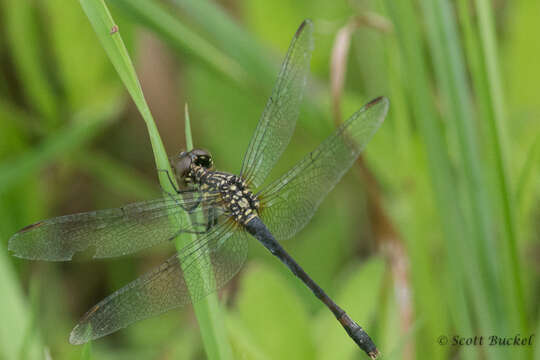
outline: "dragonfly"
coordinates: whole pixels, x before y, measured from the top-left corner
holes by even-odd
[[[357,111],[330,136],[282,176],[266,185],[262,185],[289,143],[295,128],[306,83],[313,46],[313,23],[306,19],[297,30],[284,59],[275,85],[246,151],[239,175],[214,170],[213,158],[208,151],[200,149],[182,152],[171,160],[172,173],[165,171],[176,192],[166,193],[159,199],[130,204],[123,207],[68,215],[38,222],[23,228],[10,238],[8,248],[15,256],[31,260],[70,261],[75,254],[93,249],[95,258],[121,257],[188,234],[194,239],[162,264],[111,294],[89,310],[71,332],[69,340],[72,344],[81,344],[107,335],[126,327],[132,323],[199,300],[222,287],[239,271],[246,259],[250,236],[256,239],[283,263],[326,305],[356,344],[372,358],[378,356],[378,350],[371,338],[301,267],[278,242],[292,237],[308,223],[324,198],[349,169],[382,123],[388,111],[389,100],[382,96],[369,102]],[[171,175],[181,184],[181,188],[175,187]]]

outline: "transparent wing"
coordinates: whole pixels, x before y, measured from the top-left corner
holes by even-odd
[[[283,240],[291,237],[306,225],[324,198],[350,168],[368,142],[382,123],[387,113],[389,103],[386,98],[380,97],[368,103],[354,114],[344,123],[328,138],[283,176],[271,184],[260,193],[260,197],[264,205],[260,216],[262,220],[277,239]]]
[[[170,258],[159,267],[135,280],[104,299],[85,314],[70,335],[70,343],[75,344],[81,344],[91,340],[99,338],[126,327],[132,323],[199,300],[226,284],[239,270],[244,262],[247,255],[248,247],[245,231],[229,221],[214,228],[208,233],[187,246],[177,255]]]
[[[33,224],[24,228],[10,238],[9,243],[9,249],[18,257],[35,260],[62,261],[70,260],[75,253],[84,251],[91,247],[95,248],[94,258],[102,258],[126,255],[171,239],[184,232],[203,232],[206,228],[206,224],[192,224],[185,215],[186,211],[191,214],[201,214],[200,218],[206,220],[208,211],[215,199],[214,195],[206,195],[203,202],[199,192],[188,193],[188,197],[181,200],[176,200],[171,197],[130,204],[120,208],[88,212],[58,217]],[[213,216],[222,215],[214,211]]]
[[[309,68],[309,64],[313,47],[312,33],[313,27],[310,20],[305,20],[298,29],[290,45],[271,96],[268,101],[250,143],[244,158],[240,175],[254,188],[259,187],[267,177],[274,165],[282,154],[289,142],[295,127],[296,122]]]

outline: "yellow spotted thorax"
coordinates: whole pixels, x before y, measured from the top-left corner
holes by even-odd
[[[239,176],[228,173],[209,170],[201,166],[196,165],[192,165],[190,170],[186,177],[186,181],[194,183],[199,185],[202,192],[217,193],[221,196],[222,206],[230,213],[234,220],[243,225],[247,224],[249,221],[258,216],[258,212],[260,205],[259,201],[255,195],[249,190],[245,181]]]

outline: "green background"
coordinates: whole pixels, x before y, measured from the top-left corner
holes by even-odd
[[[289,42],[303,18],[314,19],[315,44],[308,86],[294,138],[273,174],[280,175],[330,134],[341,119],[335,115],[336,102],[345,118],[370,99],[383,94],[391,100],[389,116],[357,164],[323,202],[310,224],[299,235],[283,244],[313,278],[369,332],[386,359],[540,359],[540,342],[533,338],[533,346],[452,346],[452,337],[540,335],[539,305],[540,247],[539,241],[540,85],[539,1],[437,0],[334,1],[178,0],[163,1],[125,0],[38,1],[0,0],[0,341],[0,359],[86,359],[366,359],[324,307],[283,266],[254,240],[250,245],[250,255],[243,269],[220,294],[219,322],[209,324],[222,330],[222,342],[202,341],[213,336],[201,330],[191,306],[143,321],[82,348],[69,345],[67,336],[82,314],[99,300],[164,260],[175,249],[171,244],[127,258],[91,262],[49,263],[20,260],[8,255],[7,240],[20,228],[43,218],[112,207],[161,196],[153,154],[159,146],[151,145],[144,120],[151,121],[132,70],[130,57],[169,157],[185,148],[184,103],[189,104],[194,146],[211,150],[218,169],[238,173],[245,149],[268,97]],[[338,33],[350,48],[345,66],[330,67]],[[343,95],[332,91],[330,79],[346,71]],[[104,3],[109,9],[120,32],[111,37],[109,25]],[[439,337],[446,335],[451,343],[440,346]]]

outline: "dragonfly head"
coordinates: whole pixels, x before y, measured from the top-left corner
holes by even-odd
[[[208,151],[200,149],[194,149],[187,152],[186,151],[182,152],[176,157],[173,159],[172,163],[176,176],[181,180],[185,181],[189,181],[190,172],[194,166],[199,166],[211,171],[213,167],[213,160],[211,155]]]

